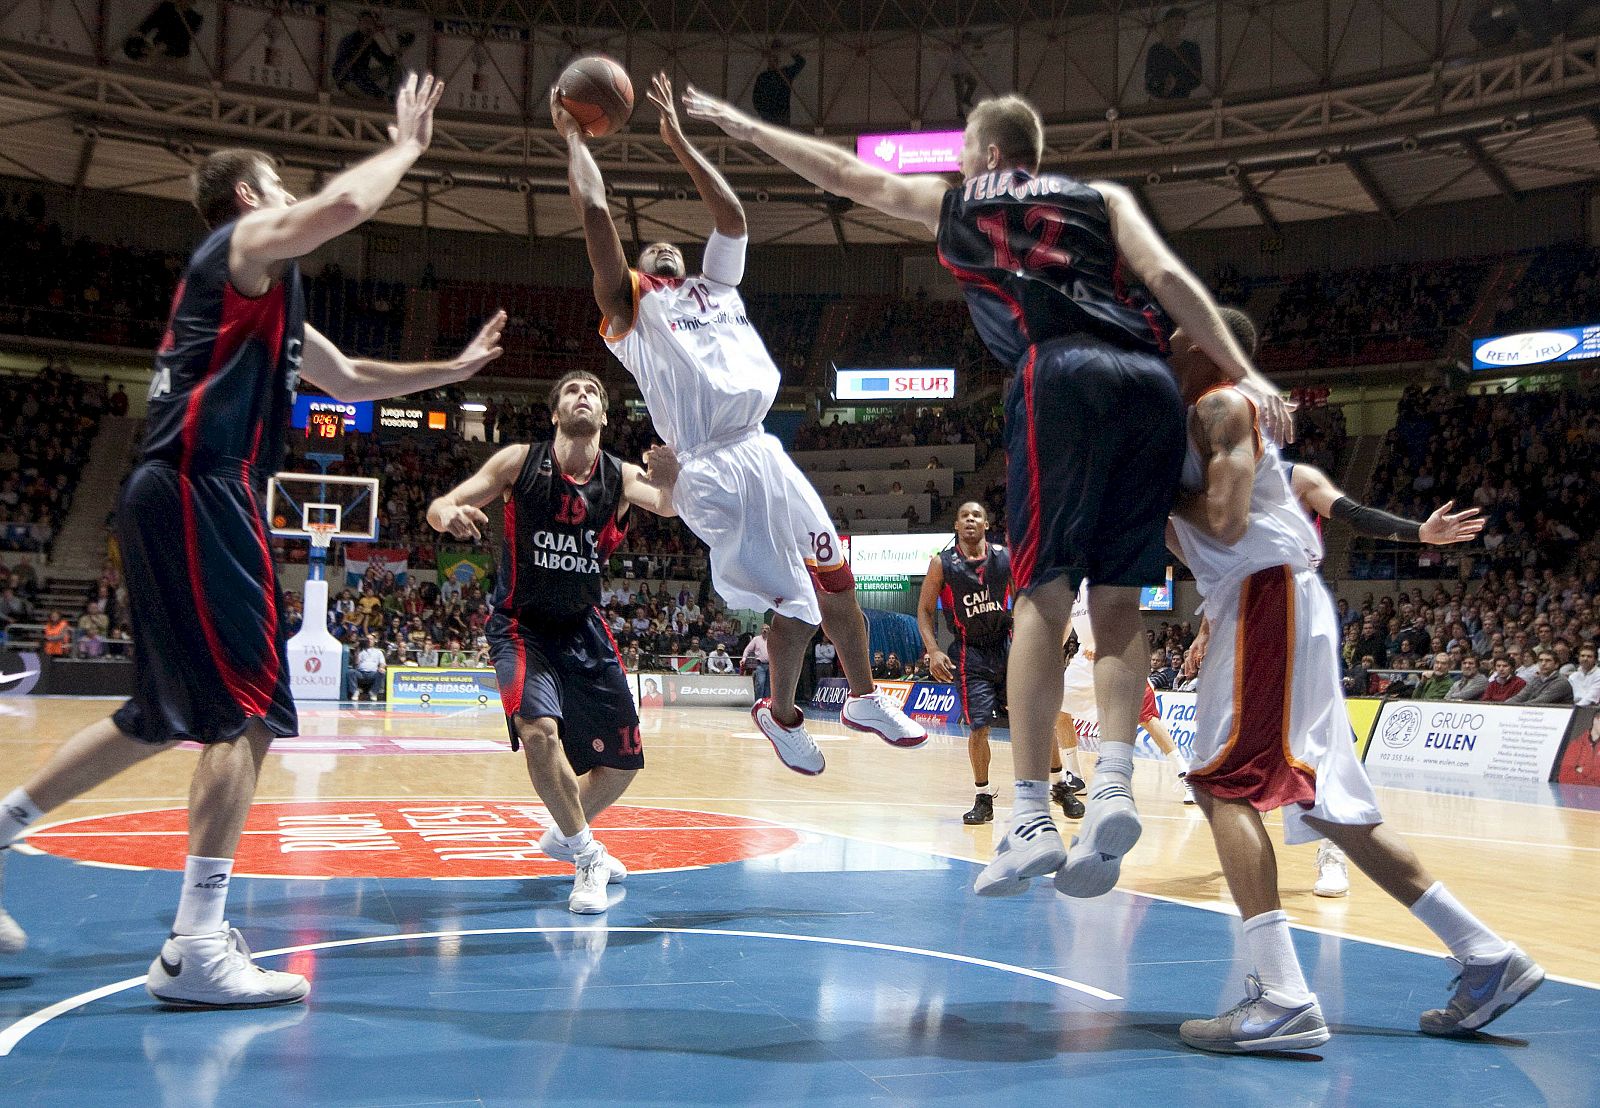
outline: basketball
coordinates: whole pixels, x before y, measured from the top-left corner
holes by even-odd
[[[602,55],[589,55],[572,62],[561,74],[557,82],[557,92],[562,107],[574,117],[589,137],[598,137],[619,131],[625,126],[633,110],[634,94],[630,79],[618,63]]]

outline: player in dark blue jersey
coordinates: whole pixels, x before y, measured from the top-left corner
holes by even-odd
[[[919,597],[918,622],[934,679],[959,685],[965,722],[969,728],[968,750],[976,793],[973,808],[962,817],[966,824],[992,822],[994,790],[989,781],[990,751],[989,726],[1002,710],[1011,635],[1010,597],[1011,571],[1009,551],[1003,546],[987,542],[988,514],[982,503],[968,502],[957,508],[954,544],[931,558]],[[935,611],[943,605],[953,640],[950,654],[939,648]]]
[[[591,834],[589,822],[621,796],[643,764],[638,716],[616,645],[599,610],[603,566],[624,535],[629,505],[665,516],[676,515],[671,499],[677,460],[669,448],[655,447],[647,456],[648,472],[600,450],[600,434],[606,424],[607,396],[600,379],[588,371],[571,371],[551,389],[549,401],[555,433],[553,442],[510,446],[496,453],[476,474],[429,505],[428,521],[435,529],[468,540],[480,539],[485,507],[499,498],[504,508],[502,546],[487,633],[514,750],[521,744],[533,786],[555,823],[539,844],[550,857],[573,862],[577,873],[568,906],[575,913],[596,914],[608,908],[606,884],[624,879],[626,871]]]
[[[691,87],[685,110],[758,148],[823,189],[924,227],[937,238],[939,257],[961,282],[977,331],[993,354],[1017,372],[1007,399],[1007,526],[1018,598],[1009,675],[1013,753],[1018,778],[1012,826],[974,888],[983,895],[1018,894],[1030,878],[1054,872],[1060,892],[1089,897],[1110,890],[1141,830],[1131,793],[1132,749],[1144,687],[1146,643],[1138,610],[1138,586],[1159,579],[1165,567],[1164,524],[1177,489],[1184,437],[1182,404],[1163,358],[1170,326],[1178,323],[1226,374],[1258,399],[1267,431],[1280,438],[1289,434],[1288,407],[1241,353],[1204,287],[1167,248],[1126,188],[1039,171],[1045,134],[1037,111],[1016,95],[985,100],[969,114],[961,160],[963,183],[952,187],[939,177],[891,175],[828,143],[759,121]],[[1075,592],[1083,578],[1091,580],[1090,612],[1099,649],[1094,671],[1103,745],[1087,817],[1069,855],[1049,818],[1047,770],[1053,745],[1054,699],[1035,695],[1062,682],[1062,649]]]
[[[166,1005],[203,1008],[251,1007],[299,1001],[309,991],[305,977],[256,968],[242,937],[223,920],[234,855],[265,755],[274,738],[298,733],[289,687],[280,597],[261,507],[261,488],[278,463],[299,375],[344,401],[387,397],[463,380],[500,353],[497,343],[503,316],[497,316],[462,355],[452,361],[409,366],[349,359],[306,323],[297,259],[373,217],[430,142],[433,111],[444,86],[413,76],[398,95],[390,146],[332,179],[321,192],[299,203],[285,189],[267,154],[246,150],[222,150],[207,157],[194,173],[195,204],[212,231],[194,253],[175,295],[171,319],[156,359],[144,447],[118,501],[117,524],[130,593],[136,693],[115,715],[80,732],[0,806],[0,849],[10,844],[38,817],[184,738],[204,744],[191,784],[188,853],[175,926],[149,971],[147,990]]]

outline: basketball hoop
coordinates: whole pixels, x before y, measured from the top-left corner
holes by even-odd
[[[303,524],[305,532],[309,535],[312,547],[319,550],[326,550],[330,547],[332,539],[338,530],[338,524],[334,522],[315,522],[307,521]]]

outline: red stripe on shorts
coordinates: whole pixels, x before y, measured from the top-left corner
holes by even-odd
[[[1241,586],[1236,642],[1232,730],[1221,753],[1204,768],[1190,771],[1188,780],[1220,799],[1247,800],[1259,811],[1271,811],[1291,803],[1314,804],[1316,794],[1314,769],[1292,758],[1290,726],[1294,669],[1295,622],[1293,569],[1276,565],[1251,575]]]
[[[1026,419],[1026,459],[1029,483],[1028,494],[1029,511],[1026,527],[1021,541],[1013,552],[1012,565],[1012,582],[1020,593],[1029,587],[1039,552],[1041,521],[1040,471],[1037,444],[1035,412],[1035,368],[1037,347],[1030,347],[1027,361],[1022,371]]]

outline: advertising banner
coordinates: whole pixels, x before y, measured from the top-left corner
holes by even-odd
[[[305,429],[310,413],[327,411],[343,413],[346,432],[371,433],[373,414],[373,401],[343,402],[324,396],[318,396],[301,393],[297,395],[291,417],[291,426],[297,429]]]
[[[645,673],[638,675],[639,707],[684,706],[715,706],[748,707],[754,703],[754,682],[752,677],[737,675],[707,675],[676,673]]]
[[[408,705],[481,706],[496,702],[500,699],[494,669],[423,667],[390,667],[387,671],[387,702],[389,706]]]
[[[828,678],[819,680],[809,705],[809,711],[836,713],[841,711],[848,693],[848,681],[842,678]]]
[[[933,534],[852,535],[846,551],[847,557],[856,576],[925,576],[931,558],[954,540],[950,531]]]
[[[39,683],[43,665],[37,652],[0,649],[0,696],[22,696],[31,693]]]
[[[1554,775],[1556,782],[1567,784],[1600,786],[1600,710],[1591,705],[1573,710],[1566,741]]]
[[[1467,703],[1392,701],[1383,704],[1366,756],[1368,764],[1474,775],[1493,780],[1548,782],[1574,711],[1569,708],[1558,708]]]
[[[953,368],[916,368],[894,369],[875,368],[871,369],[836,369],[835,399],[841,400],[882,401],[900,399],[949,399],[955,396],[956,374]]]
[[[905,713],[915,720],[924,724],[944,724],[959,723],[963,716],[963,707],[957,685],[925,683],[918,682],[911,687],[904,706]]]
[[[960,157],[963,144],[963,131],[862,134],[857,137],[857,156],[869,164],[896,174],[956,172],[960,170]]]
[[[1600,324],[1580,327],[1560,328],[1473,340],[1473,369],[1478,370],[1509,369],[1542,364],[1572,362],[1600,357]]]

